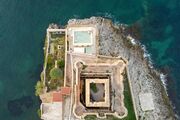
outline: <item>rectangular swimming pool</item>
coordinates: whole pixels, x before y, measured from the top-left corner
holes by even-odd
[[[92,37],[92,31],[74,31],[74,44],[83,44],[81,45],[86,44],[91,44],[92,42],[91,38],[92,39],[91,35]]]

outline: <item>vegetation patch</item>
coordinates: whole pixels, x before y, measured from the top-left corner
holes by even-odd
[[[57,63],[59,68],[64,69],[65,63],[65,61],[63,60],[58,60]]]
[[[87,115],[85,118],[85,120],[97,120],[97,117],[94,115]]]
[[[127,107],[128,113],[127,117],[126,117],[122,119],[112,116],[107,116],[107,119],[110,120],[136,120],[135,113],[134,111],[132,99],[129,85],[128,80],[127,73],[125,72],[123,76],[124,76],[123,85],[124,83],[124,102],[126,109]]]
[[[37,112],[38,117],[39,116],[40,119],[41,117],[41,109],[38,109]]]
[[[48,55],[47,61],[46,74],[46,79],[49,80],[51,79],[50,74],[51,69],[54,68],[55,64],[55,60],[53,56],[52,55]]]
[[[43,93],[44,86],[42,81],[38,81],[35,87],[35,95],[37,96]]]
[[[90,88],[95,94],[98,90],[97,87],[95,83],[90,83]]]
[[[88,66],[89,65],[85,65],[83,64],[82,70],[86,69]]]
[[[127,117],[126,117],[122,120],[136,120],[135,114],[133,106],[132,97],[131,96],[130,87],[128,82],[127,73],[125,73],[124,76],[124,82],[123,80],[124,86],[124,102],[126,109],[127,107],[128,113]]]

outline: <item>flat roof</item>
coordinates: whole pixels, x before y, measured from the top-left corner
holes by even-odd
[[[42,103],[41,106],[41,110],[42,114],[41,115],[41,119],[48,120],[62,120],[63,119],[62,116],[63,118],[62,109],[62,102],[57,102],[53,103]]]
[[[90,54],[92,54],[93,50],[92,51],[92,47],[85,47],[85,53]]]
[[[110,88],[109,83],[109,79],[87,79],[85,80],[86,86],[85,85],[86,89],[85,87],[86,92],[86,96],[85,94],[86,98],[86,106],[89,107],[110,107],[110,98],[109,91],[110,93],[109,86]],[[96,83],[94,84],[99,83],[103,83],[104,85],[104,89],[105,91],[104,94],[105,92],[104,101],[95,102],[91,102],[90,99],[90,84],[92,83]]]
[[[71,88],[69,87],[61,87],[61,91],[63,95],[70,95],[71,91]]]
[[[152,93],[140,93],[139,96],[141,107],[143,111],[155,110],[154,109],[154,105],[153,100]]]
[[[79,53],[84,53],[85,52],[84,47],[75,47],[74,50],[74,52]]]
[[[53,92],[53,102],[62,102],[63,100],[62,92],[60,91],[58,92]]]

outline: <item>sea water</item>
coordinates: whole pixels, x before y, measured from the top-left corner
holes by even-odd
[[[167,91],[175,108],[177,113],[180,114],[180,70],[180,56],[179,52],[180,48],[180,33],[179,35],[180,27],[180,0],[0,0],[0,120],[38,120],[37,111],[40,104],[39,98],[34,95],[34,87],[36,83],[40,78],[39,76],[43,66],[43,48],[46,31],[49,23],[56,23],[64,25],[67,23],[68,19],[75,18],[86,18],[92,16],[101,16],[112,19],[116,23],[122,23],[134,26],[137,28],[136,32],[138,32],[138,38],[146,47],[146,49],[151,56],[152,62],[154,67],[157,68],[166,75],[166,79]]]

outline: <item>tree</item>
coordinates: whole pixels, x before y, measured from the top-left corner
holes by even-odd
[[[38,96],[39,95],[43,92],[44,86],[42,81],[38,81],[35,87],[36,92],[35,90],[35,95]]]
[[[58,79],[63,78],[63,71],[59,68],[53,68],[52,70],[51,68],[50,75],[51,79]]]

